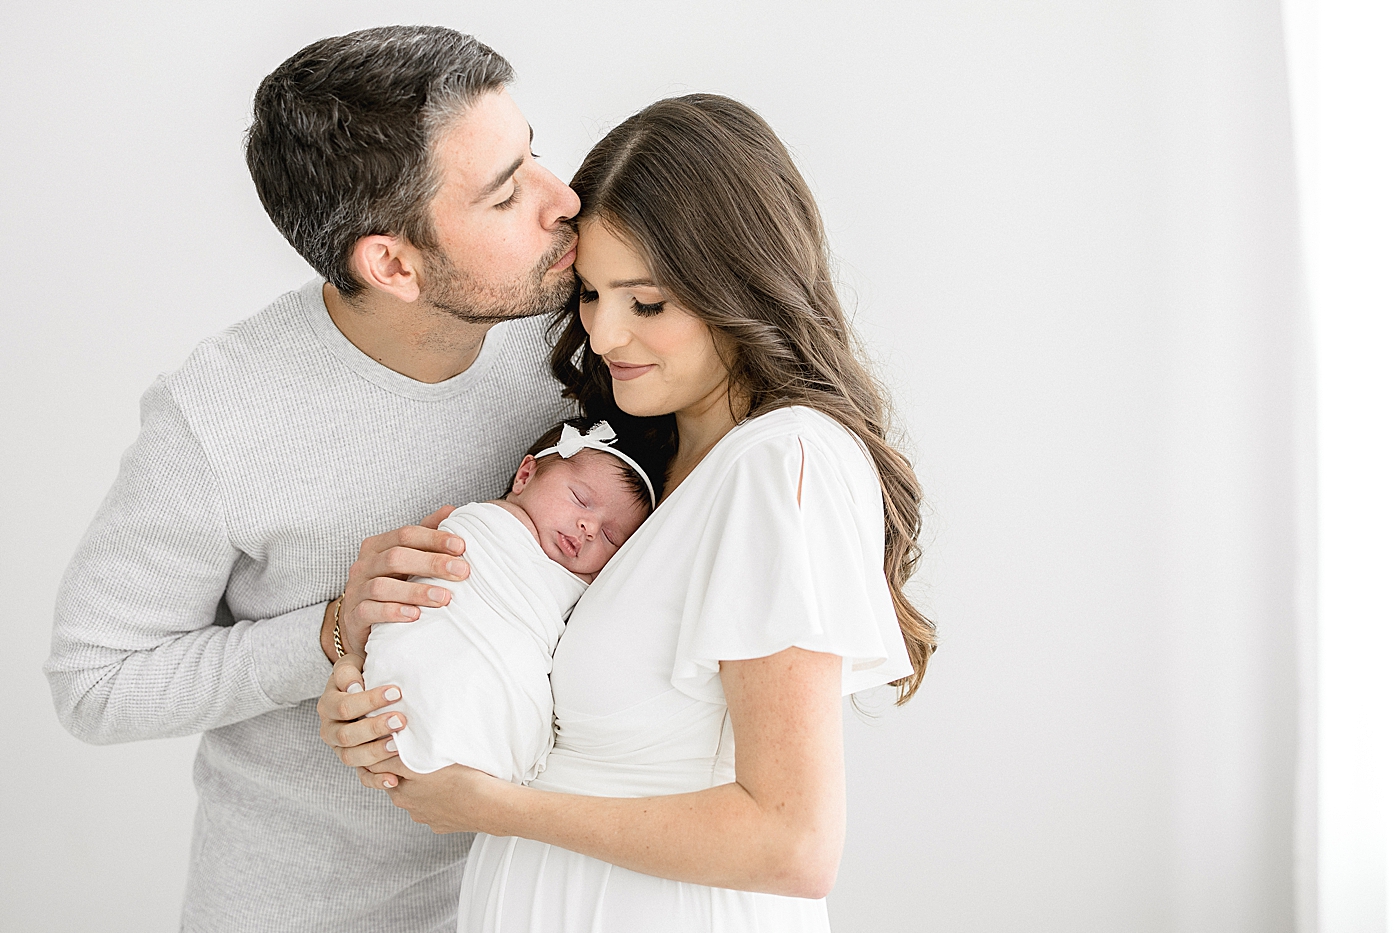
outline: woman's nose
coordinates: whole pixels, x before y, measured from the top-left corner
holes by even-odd
[[[606,307],[604,301],[600,299],[594,303],[592,311],[584,320],[585,328],[589,335],[589,347],[595,354],[602,356],[623,346],[627,341],[626,329],[621,324],[621,319],[616,310]]]

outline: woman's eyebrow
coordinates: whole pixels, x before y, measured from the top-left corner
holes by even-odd
[[[610,285],[611,288],[618,289],[636,287],[656,287],[655,282],[649,278],[639,278],[613,281]]]

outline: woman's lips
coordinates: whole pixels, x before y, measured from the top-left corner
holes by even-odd
[[[609,360],[607,362],[612,378],[619,381],[628,381],[636,378],[655,368],[655,364],[647,364],[643,365],[620,363]]]

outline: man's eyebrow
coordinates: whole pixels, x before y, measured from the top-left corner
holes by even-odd
[[[478,203],[488,197],[505,183],[520,168],[524,161],[523,156],[514,161],[511,165],[496,176],[479,194],[474,203]],[[534,130],[532,125],[527,124],[529,131],[529,142],[532,147],[534,136]]]
[[[496,176],[483,188],[474,201],[475,204],[484,200],[497,190],[519,170],[525,160],[523,156],[518,158]]]

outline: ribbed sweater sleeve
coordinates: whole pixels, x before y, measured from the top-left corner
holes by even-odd
[[[318,695],[331,669],[318,644],[324,602],[271,618],[215,624],[217,610],[239,551],[231,542],[217,476],[163,379],[142,397],[140,436],[123,457],[118,476],[66,571],[58,597],[51,655],[45,667],[60,720],[77,738],[100,744],[192,734],[243,720]]]

